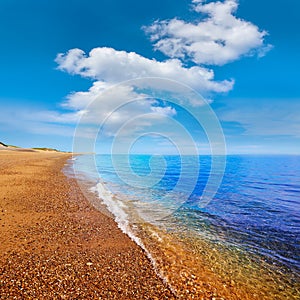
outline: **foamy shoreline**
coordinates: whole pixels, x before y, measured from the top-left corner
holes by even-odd
[[[120,229],[125,233],[146,252],[157,273],[177,296],[181,299],[208,299],[212,298],[219,299],[269,299],[275,295],[283,299],[297,299],[297,293],[296,275],[279,267],[266,262],[263,257],[253,255],[235,247],[230,247],[222,243],[214,243],[204,237],[195,235],[191,232],[179,232],[180,224],[174,223],[173,232],[164,229],[148,222],[140,216],[135,206],[137,199],[133,200],[130,196],[121,193],[114,194],[107,189],[106,185],[110,186],[108,182],[98,178],[93,185],[93,192],[96,192],[113,216]],[[83,160],[82,166],[86,167],[86,160]],[[94,174],[94,172],[89,173],[89,167],[86,174]]]

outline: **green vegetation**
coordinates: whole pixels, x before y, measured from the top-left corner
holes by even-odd
[[[2,142],[0,142],[0,146],[1,145],[5,147],[14,148],[21,148],[18,146],[6,144]]]
[[[35,148],[31,148],[35,150],[48,151],[52,151],[61,152],[59,150],[51,148],[47,148],[33,147]]]

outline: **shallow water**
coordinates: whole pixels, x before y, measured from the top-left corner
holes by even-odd
[[[79,156],[75,162],[76,168],[95,180],[100,178],[100,194],[115,216],[119,226],[147,251],[158,272],[183,298],[204,297],[219,297],[237,299],[297,299],[300,295],[299,289],[300,251],[300,156],[227,156],[227,165],[223,181],[216,195],[205,208],[200,208],[198,204],[209,175],[211,163],[210,157],[187,157],[183,160],[178,156],[168,156],[154,159],[149,156],[130,156],[128,165],[125,156],[112,157],[103,154],[95,159],[99,174],[92,167],[94,160],[88,156]]]

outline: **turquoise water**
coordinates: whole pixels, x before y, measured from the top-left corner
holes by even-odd
[[[113,160],[109,155],[98,155],[94,158],[90,156],[79,156],[76,161],[77,168],[84,172],[94,179],[99,179],[113,195],[117,195],[119,199],[124,199],[124,205],[135,203],[135,208],[146,221],[160,226],[166,229],[180,232],[187,228],[196,235],[212,240],[235,246],[248,252],[262,256],[274,264],[280,264],[298,274],[300,267],[300,156],[228,156],[226,169],[222,183],[217,193],[210,203],[204,208],[199,207],[199,200],[207,182],[210,171],[211,158],[207,156],[185,158],[183,162],[180,156],[153,157],[146,155],[130,155],[129,162],[132,173],[138,176],[126,179],[128,172],[127,156],[115,156]],[[91,167],[95,161],[99,175]],[[131,214],[127,214],[128,221],[137,222],[129,219]],[[180,185],[176,187],[180,180]],[[197,177],[195,182],[195,173]]]
[[[114,218],[121,230],[145,250],[157,273],[180,299],[257,299],[261,300],[278,299],[300,299],[300,156],[228,156],[223,179],[219,187],[211,183],[212,169],[212,160],[210,156],[181,156],[116,155],[112,157],[108,155],[82,155],[75,158],[74,165],[80,183],[83,175],[92,181],[100,203],[104,203]],[[207,192],[214,197],[204,207],[202,194]],[[102,211],[101,206],[94,202],[94,206]]]

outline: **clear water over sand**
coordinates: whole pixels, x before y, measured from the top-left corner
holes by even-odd
[[[95,158],[88,156],[79,156],[75,162],[77,168],[91,178],[99,180],[98,185],[99,196],[103,198],[114,215],[121,228],[132,236],[147,252],[159,274],[166,280],[177,294],[183,298],[204,297],[210,291],[211,297],[229,299],[295,299],[299,298],[300,242],[300,156],[227,156],[227,165],[223,181],[216,195],[206,207],[202,208],[199,201],[208,179],[211,160],[209,156],[195,157],[166,156],[158,159],[145,155],[130,155],[129,160],[130,166],[136,177],[126,179],[127,171],[126,156],[117,156],[112,159],[109,155],[100,155]],[[92,166],[95,160],[99,174],[94,172]],[[199,167],[196,180],[192,178]]]

